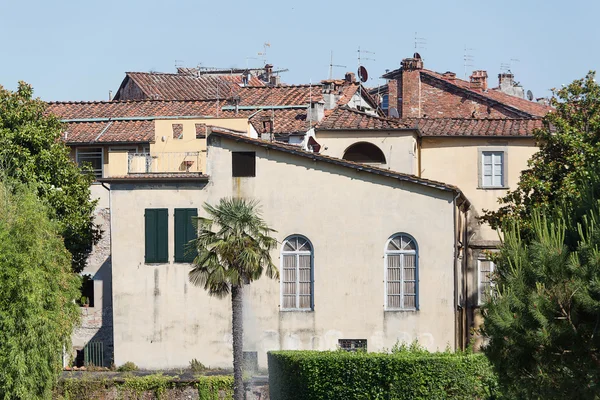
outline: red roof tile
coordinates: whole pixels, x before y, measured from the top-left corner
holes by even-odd
[[[400,120],[384,118],[375,116],[352,109],[344,106],[336,108],[317,125],[317,130],[400,130],[411,129],[411,126]]]
[[[136,121],[81,122],[74,122],[67,124],[67,127],[63,133],[62,137],[65,142],[70,144],[81,143],[96,143],[100,144],[105,143],[147,143],[154,140],[154,131],[155,123],[151,120]]]
[[[262,110],[252,115],[250,121],[256,131],[259,133],[265,132],[264,122],[273,120],[273,128],[272,133],[279,134],[284,134],[305,133],[310,129],[311,125],[307,118],[307,108],[294,108],[290,109],[282,109]],[[312,126],[317,125],[313,121]]]
[[[279,106],[302,105],[306,105],[313,101],[323,101],[321,85],[284,85],[271,87],[266,86],[256,87],[257,86],[240,87],[237,94],[240,96],[240,106],[264,106],[275,105]]]
[[[49,103],[45,112],[55,114],[62,120],[96,118],[135,117],[176,116],[215,116],[217,113],[217,101],[207,101],[189,100],[183,101],[161,100],[136,100],[130,101],[88,102],[53,102]],[[220,107],[225,104],[223,100],[219,104]]]
[[[542,117],[552,110],[552,107],[523,99],[502,92],[496,89],[491,89],[484,91],[477,89],[472,89],[470,82],[458,78],[450,79],[445,78],[442,74],[429,70],[423,69],[420,73],[444,82],[466,91],[486,97],[494,101],[526,113],[533,117]]]
[[[531,137],[534,130],[544,127],[541,119],[474,119],[454,118],[422,119],[405,119],[401,120],[404,124],[416,127],[422,136],[478,136]]]
[[[148,99],[185,100],[206,100],[231,97],[237,92],[239,86],[219,76],[213,75],[200,75],[200,76],[185,74],[155,73],[137,72],[127,72],[126,77],[115,97],[116,101],[122,98],[122,90],[129,80],[134,82]]]

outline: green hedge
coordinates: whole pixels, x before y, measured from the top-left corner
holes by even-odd
[[[234,378],[231,376],[203,376],[198,378],[198,383],[197,383],[199,394],[199,400],[229,400],[233,398],[233,394]]]
[[[496,378],[485,356],[481,354],[408,352],[402,352],[394,354],[376,353],[352,353],[341,351],[326,352],[308,351],[277,351],[268,353],[269,381],[271,400],[364,399],[383,399],[388,400],[415,399],[499,399]]]

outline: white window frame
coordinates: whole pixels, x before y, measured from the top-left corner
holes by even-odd
[[[282,244],[280,258],[280,269],[281,273],[280,286],[280,311],[314,311],[314,248],[310,240],[302,235],[291,235],[284,240]],[[296,259],[295,263],[296,267],[296,278],[295,282],[296,286],[296,299],[295,301],[296,307],[284,307],[284,284],[287,282],[284,282],[284,255],[289,256],[294,255]],[[310,255],[310,306],[307,308],[299,308],[300,300],[300,275],[299,271],[300,267],[300,255]],[[286,243],[295,238],[300,238],[306,241],[312,250],[309,251],[288,251],[284,250]]]
[[[384,249],[384,307],[385,311],[419,311],[419,258],[418,243],[411,235],[404,233],[399,233],[392,236],[386,241]],[[401,301],[401,307],[399,308],[389,307],[388,302],[388,255],[397,255],[402,255],[401,260],[401,279],[400,283],[401,291],[400,295]],[[415,307],[404,307],[404,302],[405,298],[404,293],[404,255],[415,255]],[[414,242],[415,250],[388,250],[390,242],[396,238],[404,236]]]
[[[480,147],[478,150],[478,187],[481,189],[508,189],[508,179],[507,156],[508,152],[506,147]],[[484,170],[485,172],[484,160],[486,155],[491,155],[492,160],[491,183],[490,185],[485,185],[485,179]],[[500,155],[501,159],[500,169],[501,171],[501,180],[500,185],[494,185],[494,176],[494,156]]]
[[[484,289],[484,284],[482,281],[482,271],[481,266],[482,262],[489,262],[490,268],[490,277],[494,273],[496,268],[494,262],[488,259],[481,258],[477,260],[477,287],[478,305],[480,306],[484,304],[485,300],[482,295],[482,289]],[[490,290],[494,290],[493,289],[495,285],[494,283],[490,278],[489,283]]]
[[[94,175],[96,179],[101,178],[104,176],[104,151],[105,151],[104,147],[100,146],[92,146],[88,147],[76,147],[76,153],[75,160],[77,165],[81,167],[79,159],[80,153],[95,154],[88,151],[84,151],[87,149],[98,149],[102,150],[100,152],[101,156],[100,158],[101,162],[100,175],[96,175],[96,170],[94,170]]]

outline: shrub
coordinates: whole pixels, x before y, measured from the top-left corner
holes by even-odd
[[[271,399],[276,400],[313,399],[385,399],[393,400],[414,399],[491,399],[498,398],[497,381],[487,360],[483,354],[445,353],[436,353],[400,351],[393,354],[375,353],[364,353],[301,351],[278,351],[268,353],[269,381]]]
[[[233,399],[233,388],[234,380],[232,376],[203,376],[198,378],[198,384],[197,382],[199,398],[201,400],[229,400]]]
[[[190,370],[195,374],[199,374],[204,373],[207,369],[207,367],[201,362],[194,358],[190,362]]]
[[[134,371],[138,370],[138,366],[134,363],[130,361],[127,362],[117,368],[117,371],[121,372],[125,372]]]

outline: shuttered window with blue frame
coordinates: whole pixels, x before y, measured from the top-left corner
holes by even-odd
[[[192,263],[198,252],[189,244],[190,241],[196,239],[197,233],[193,223],[193,218],[197,217],[197,209],[175,209],[175,262],[184,263]]]
[[[165,209],[145,209],[145,263],[164,263],[168,262],[168,209],[164,208]]]

